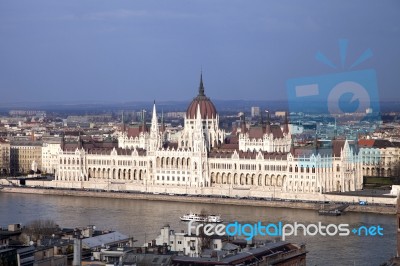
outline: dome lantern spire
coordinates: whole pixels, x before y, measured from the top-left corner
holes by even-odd
[[[201,73],[200,79],[199,92],[199,96],[205,96],[204,89],[204,87],[202,77],[202,70]]]
[[[211,100],[205,95],[203,81],[202,77],[202,73],[201,71],[200,79],[200,83],[199,87],[198,94],[192,101],[187,109],[186,114],[186,118],[191,119],[195,119],[196,117],[198,104],[200,107],[200,111],[202,119],[216,119],[217,117],[217,112],[215,107]]]

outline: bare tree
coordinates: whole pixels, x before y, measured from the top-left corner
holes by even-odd
[[[50,236],[58,231],[58,226],[53,220],[49,219],[37,219],[28,223],[23,229],[23,234],[27,235],[32,241],[36,241],[44,237],[45,236]]]
[[[200,254],[203,250],[207,249],[211,249],[212,237],[205,234],[204,230],[204,226],[208,224],[207,222],[203,222],[203,226],[201,228],[200,226],[199,235]],[[209,214],[204,210],[206,209],[202,209],[200,213],[201,216],[207,218]]]

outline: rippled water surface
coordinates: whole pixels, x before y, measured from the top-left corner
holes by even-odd
[[[204,210],[208,213],[220,214],[225,221],[254,222],[261,220],[263,223],[280,221],[290,223],[297,222],[307,224],[321,222],[325,224],[349,223],[351,227],[363,225],[381,225],[384,229],[384,236],[376,237],[360,237],[352,235],[344,237],[303,236],[291,237],[287,241],[298,243],[305,243],[308,251],[307,258],[308,265],[378,265],[393,256],[396,249],[395,242],[395,216],[374,214],[352,213],[337,217],[319,216],[315,211],[242,206],[233,206],[213,204],[201,204],[153,201],[57,196],[26,194],[0,193],[0,225],[4,226],[10,223],[24,223],[37,218],[49,218],[54,220],[62,227],[74,227],[95,224],[97,228],[117,230],[125,234],[133,236],[141,244],[156,237],[161,227],[168,223],[175,231],[187,229],[187,224],[180,221],[178,217],[191,211],[198,212]]]

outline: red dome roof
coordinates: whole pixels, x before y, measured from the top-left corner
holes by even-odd
[[[201,118],[204,119],[209,118],[207,119],[212,119],[216,118],[217,112],[215,107],[211,100],[204,94],[204,88],[202,78],[202,74],[201,76],[199,89],[199,93],[198,96],[193,99],[188,108],[186,114],[186,118],[189,119],[195,119],[197,114],[197,109],[199,105],[200,107]]]

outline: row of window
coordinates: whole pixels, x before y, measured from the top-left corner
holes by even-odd
[[[288,167],[281,165],[265,165],[264,168],[265,171],[286,171],[286,168]],[[232,168],[232,164],[212,163],[211,166],[211,168],[216,169],[226,169],[231,170]],[[240,164],[239,167],[240,170],[251,170],[256,171],[257,169],[257,165],[255,164]],[[262,166],[259,163],[258,167],[258,170],[261,171]],[[233,167],[235,171],[236,169],[236,164],[233,164]]]
[[[295,175],[293,176],[296,180],[297,178],[304,179],[304,176],[303,175],[299,176],[300,175]],[[305,179],[311,179],[315,180],[316,177],[315,176],[311,176],[311,178],[308,174]],[[289,175],[289,178],[292,178],[292,175]]]
[[[11,149],[16,150],[29,150],[36,149],[40,150],[43,148],[40,146],[19,146],[17,147],[11,147]]]
[[[110,165],[129,166],[137,166],[136,163],[136,161],[122,160],[108,160],[92,159],[88,159],[88,164],[95,165]],[[80,160],[75,158],[71,159],[73,160],[64,158],[65,159],[60,159],[60,164],[78,164],[83,164],[83,159],[81,158]],[[138,166],[146,166],[146,162],[144,161],[139,161],[138,164]],[[117,164],[114,163],[118,162],[117,163]]]
[[[179,177],[171,176],[173,177],[168,176],[164,177],[166,176],[157,176],[157,181],[186,181],[185,177],[183,176],[181,177],[177,176]],[[190,181],[190,178],[188,178],[187,181]]]
[[[305,169],[302,165],[300,168],[300,172],[303,173],[303,172],[310,173],[310,168],[307,166]],[[294,168],[294,172],[299,172],[299,169],[297,165]],[[289,172],[293,172],[293,167],[291,166],[289,166]],[[315,173],[315,167],[313,166],[311,170],[312,173]]]
[[[157,173],[168,174],[176,174],[174,173],[178,174],[182,174],[180,173],[185,174],[190,174],[190,172],[188,171],[159,171],[158,169]]]

